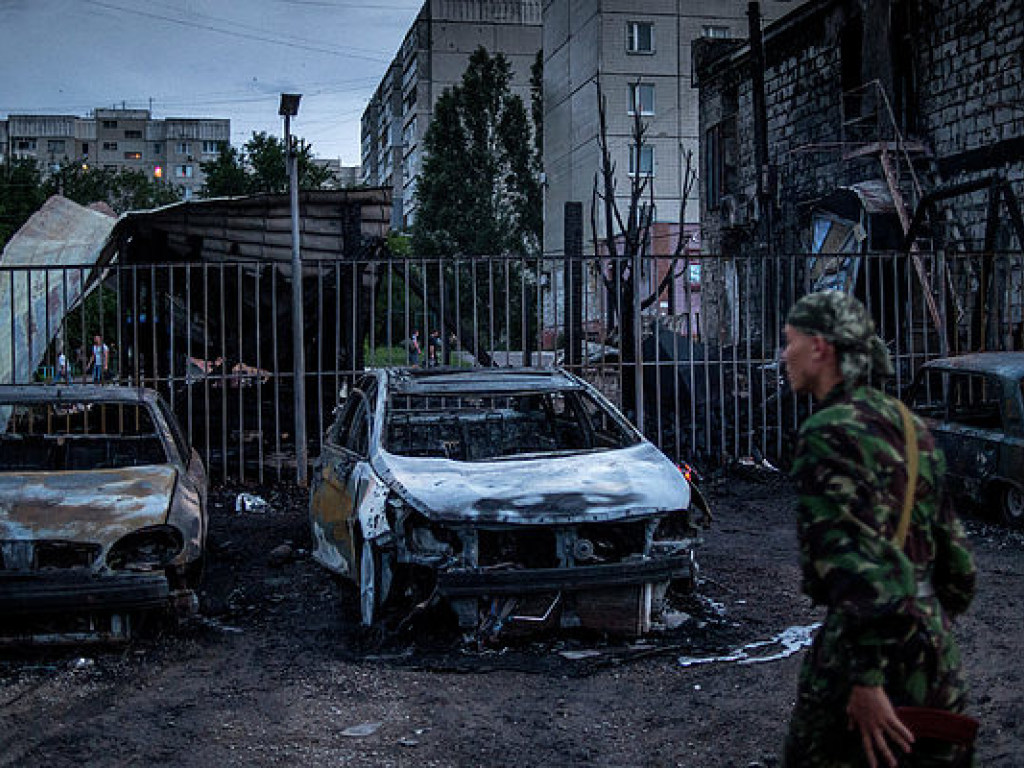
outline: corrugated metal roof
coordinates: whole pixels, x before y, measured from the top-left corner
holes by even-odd
[[[11,339],[7,344],[0,343],[0,383],[27,383],[42,360],[49,345],[60,328],[65,315],[80,299],[117,219],[101,212],[81,206],[61,196],[53,196],[14,235],[0,255],[0,265],[7,267],[32,267],[37,269],[10,273],[11,278],[0,282],[0,318],[12,318]]]

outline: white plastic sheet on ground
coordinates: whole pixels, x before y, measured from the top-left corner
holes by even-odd
[[[814,632],[821,624],[816,623],[811,625],[790,627],[784,630],[772,639],[748,644],[725,655],[710,657],[680,657],[678,661],[680,666],[686,667],[712,663],[731,662],[742,664],[766,663],[783,659],[791,656],[811,644]]]

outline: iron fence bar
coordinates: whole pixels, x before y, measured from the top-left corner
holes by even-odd
[[[275,265],[271,272],[271,338],[273,354],[274,378],[274,425],[275,459],[278,483],[282,478],[284,469],[282,459],[280,397],[280,386],[281,376],[278,331],[279,327],[278,306],[277,298],[278,294],[279,270]]]
[[[236,299],[237,337],[237,355],[238,375],[232,379],[237,387],[238,395],[237,401],[238,411],[238,447],[239,451],[238,468],[238,478],[241,483],[245,483],[245,450],[246,432],[244,399],[245,391],[249,384],[250,380],[244,355],[243,342],[245,335],[243,303],[243,273],[241,264],[235,264]]]
[[[175,330],[175,315],[172,297],[176,296],[174,279],[175,267],[171,265],[167,266],[168,282],[167,325],[169,331],[169,369],[168,400],[171,410],[175,413],[176,399],[176,380],[177,362],[175,344],[176,335]],[[117,299],[120,301],[120,291]]]
[[[189,380],[191,372],[191,363],[193,355],[191,326],[192,310],[192,264],[185,264],[185,282],[186,288],[185,292],[186,314],[186,353],[184,369],[186,401],[187,425],[187,433],[190,446],[195,446],[194,434],[193,413],[194,409],[193,386]]]
[[[157,353],[157,334],[156,327],[157,323],[156,300],[156,295],[155,265],[151,265],[149,271],[149,297],[150,310],[148,318],[151,331],[151,337],[152,343],[150,356],[152,359],[152,373],[153,387],[156,388],[159,380],[159,356]],[[102,310],[102,295],[100,305]]]
[[[225,369],[227,365],[227,330],[225,310],[225,266],[222,262],[218,267],[219,318],[220,322],[219,342],[220,350],[220,376],[221,448],[222,454],[221,459],[222,477],[226,480],[230,477],[228,462],[228,441],[229,437],[227,391],[228,381]]]
[[[487,353],[492,367],[495,363],[494,354],[496,350],[494,335],[494,284],[493,261],[487,258],[487,277],[488,299],[487,312],[488,310],[488,346]]]
[[[316,382],[316,391],[317,429],[314,430],[313,440],[317,448],[317,456],[322,452],[322,439],[324,420],[324,399],[323,395],[324,383],[324,358],[323,354],[324,312],[325,305],[324,298],[323,273],[323,265],[316,261],[316,277],[317,287],[316,302],[317,310],[316,321],[317,325],[316,342],[316,371],[312,373]],[[309,430],[307,429],[306,434],[309,440]],[[332,368],[338,367],[336,361]]]
[[[257,422],[256,428],[258,437],[257,442],[257,477],[260,484],[265,483],[264,468],[265,458],[263,416],[263,373],[261,328],[262,312],[262,294],[260,288],[262,276],[262,267],[257,266],[253,271],[254,301],[255,320],[254,325],[255,340],[256,396],[255,410]]]
[[[205,465],[212,475],[210,421],[210,377],[212,373],[209,359],[210,351],[209,326],[209,264],[205,261],[202,266],[203,301],[203,343],[201,352],[204,412],[203,410],[204,458]]]

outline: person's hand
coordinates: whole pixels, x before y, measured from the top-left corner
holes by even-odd
[[[870,768],[877,768],[879,755],[890,768],[897,768],[898,762],[889,744],[890,740],[904,753],[910,752],[914,739],[913,735],[897,716],[888,697],[880,686],[856,686],[852,688],[847,708],[850,729],[856,728],[860,731],[863,748]]]

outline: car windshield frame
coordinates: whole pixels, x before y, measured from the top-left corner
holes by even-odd
[[[612,406],[597,393],[581,386],[540,386],[520,387],[499,385],[491,387],[475,385],[390,390],[382,415],[381,446],[384,451],[398,456],[439,458],[470,463],[475,462],[538,459],[622,449],[639,444],[643,438]]]

